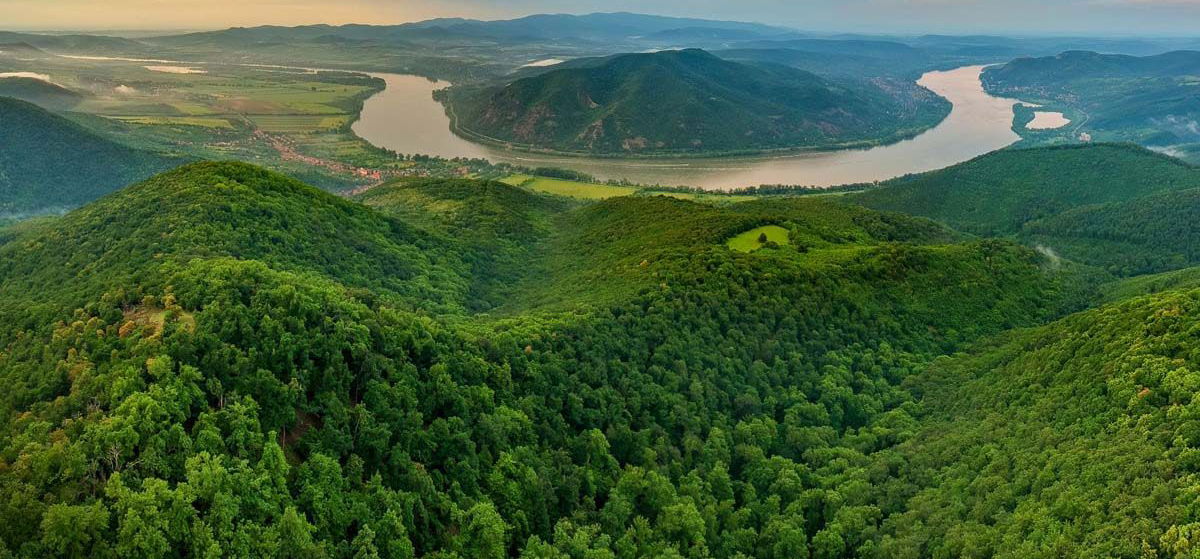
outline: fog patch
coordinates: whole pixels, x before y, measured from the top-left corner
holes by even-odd
[[[4,212],[0,212],[0,222],[8,221],[11,222],[16,222],[39,217],[58,216],[64,215],[71,210],[71,208],[62,206],[54,206],[35,210]]]
[[[1200,121],[1186,116],[1174,115],[1169,115],[1161,118],[1150,119],[1152,125],[1163,130],[1171,133],[1180,138],[1195,138],[1200,137]]]
[[[1053,270],[1057,270],[1061,268],[1063,259],[1053,248],[1039,244],[1034,247],[1037,252],[1041,254],[1046,258],[1048,263]]]
[[[191,67],[158,65],[148,65],[143,68],[152,71],[157,72],[177,74],[206,74],[207,70]]]
[[[0,78],[26,78],[33,79],[56,85],[49,75],[32,72],[23,71],[19,72],[0,72]]]

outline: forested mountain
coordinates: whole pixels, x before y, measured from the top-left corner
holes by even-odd
[[[1002,241],[968,241],[928,221],[813,199],[760,202],[719,208],[665,197],[632,197],[581,205],[536,196],[498,183],[400,183],[364,198],[389,216],[247,165],[204,163],[172,171],[22,232],[0,247],[0,442],[0,550],[20,556],[506,557],[741,557],[833,556],[876,549],[883,541],[874,456],[915,434],[920,409],[903,383],[933,357],[1012,327],[1034,325],[1081,304],[1094,278],[1075,266],[1055,267],[1031,250]],[[504,274],[520,285],[493,314],[474,314],[466,300],[481,292],[476,274]],[[788,242],[746,254],[726,247],[729,237],[768,223],[788,230]],[[491,246],[527,265],[529,273],[513,273],[509,260],[472,261],[471,248]]]
[[[989,91],[1063,109],[1086,125],[1085,129],[1098,139],[1128,140],[1155,146],[1200,143],[1200,95],[1197,91],[1196,77],[1200,72],[1200,51],[1179,51],[1144,57],[1073,51],[1051,57],[1018,59],[987,71],[983,78]]]
[[[1009,85],[1019,87],[1053,87],[1066,81],[1098,79],[1172,77],[1200,74],[1200,51],[1179,51],[1143,57],[1082,51],[1069,51],[1053,57],[1035,58],[1021,58],[990,70],[987,77],[998,85]]]
[[[752,41],[741,42],[734,48],[716,51],[716,55],[731,60],[777,63],[802,69],[821,75],[863,77],[885,76],[902,77],[913,80],[922,73],[942,63],[960,62],[963,66],[975,60],[969,57],[960,59],[954,54],[918,48],[898,41],[855,39],[803,39]]]
[[[1003,235],[1017,233],[1029,222],[1054,216],[1071,209],[1086,205],[1126,201],[1153,194],[1200,187],[1200,170],[1170,157],[1134,146],[1097,144],[997,151],[946,169],[887,181],[882,187],[850,196],[851,200],[873,208],[929,217],[961,230],[983,235]]]
[[[151,50],[149,46],[138,41],[120,37],[86,34],[37,34],[0,31],[0,43],[7,44],[23,44],[35,47],[40,50],[58,53],[87,53],[94,54],[145,53]]]
[[[936,123],[948,113],[949,104],[927,90],[915,89],[893,92],[861,82],[836,83],[807,72],[776,65],[754,65],[725,61],[701,50],[691,49],[579,61],[501,86],[453,89],[444,95],[458,132],[469,138],[533,149],[608,154],[709,153],[879,143],[906,137]]]
[[[46,212],[78,206],[123,186],[178,164],[177,160],[129,148],[97,135],[64,118],[29,103],[12,98],[0,97],[0,145],[5,146],[0,152],[0,215]],[[9,80],[0,78],[0,88]]]
[[[1067,258],[1103,268],[1121,276],[1160,272],[1200,264],[1193,225],[1196,212],[1200,210],[1200,168],[1136,146],[1102,144],[1004,150],[946,169],[887,182],[879,188],[847,196],[848,200],[871,207],[929,217],[961,230],[987,236],[1013,236],[1027,244]]]

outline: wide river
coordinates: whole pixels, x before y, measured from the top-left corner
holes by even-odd
[[[432,92],[450,84],[407,75],[372,74],[387,81],[387,89],[366,100],[360,120],[353,125],[353,131],[372,144],[401,153],[454,157],[482,158],[532,167],[546,166],[567,168],[584,172],[603,179],[625,179],[644,184],[682,185],[711,189],[725,189],[766,184],[826,186],[877,181],[949,166],[1010,145],[1021,138],[1012,130],[1015,100],[993,97],[984,91],[980,78],[984,66],[973,66],[926,74],[917,82],[953,102],[953,110],[943,122],[913,139],[870,149],[793,153],[771,156],[683,159],[618,159],[573,157],[523,153],[472,143],[453,134],[443,106],[432,98]]]

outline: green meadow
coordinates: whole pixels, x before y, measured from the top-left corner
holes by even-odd
[[[788,229],[777,225],[768,225],[749,230],[730,239],[727,243],[728,248],[738,251],[749,253],[764,247],[770,242],[780,246],[790,245]],[[766,242],[762,242],[765,237]]]

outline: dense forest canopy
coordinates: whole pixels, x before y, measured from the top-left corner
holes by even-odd
[[[1033,251],[1006,242],[970,241],[931,222],[812,199],[716,207],[661,197],[634,197],[581,206],[533,195],[502,184],[465,181],[399,183],[364,199],[382,213],[246,165],[205,163],[174,170],[56,219],[18,232],[3,248],[3,441],[0,451],[0,548],[18,556],[75,555],[164,556],[181,554],[430,557],[570,556],[590,550],[599,556],[833,556],[879,545],[882,509],[867,488],[874,454],[909,437],[918,426],[916,402],[902,383],[931,358],[1015,326],[1031,325],[1080,307],[1100,276],[1077,267],[1054,267]],[[725,247],[724,239],[767,222],[788,228],[791,244],[744,254]],[[481,274],[512,279],[510,289]]]

